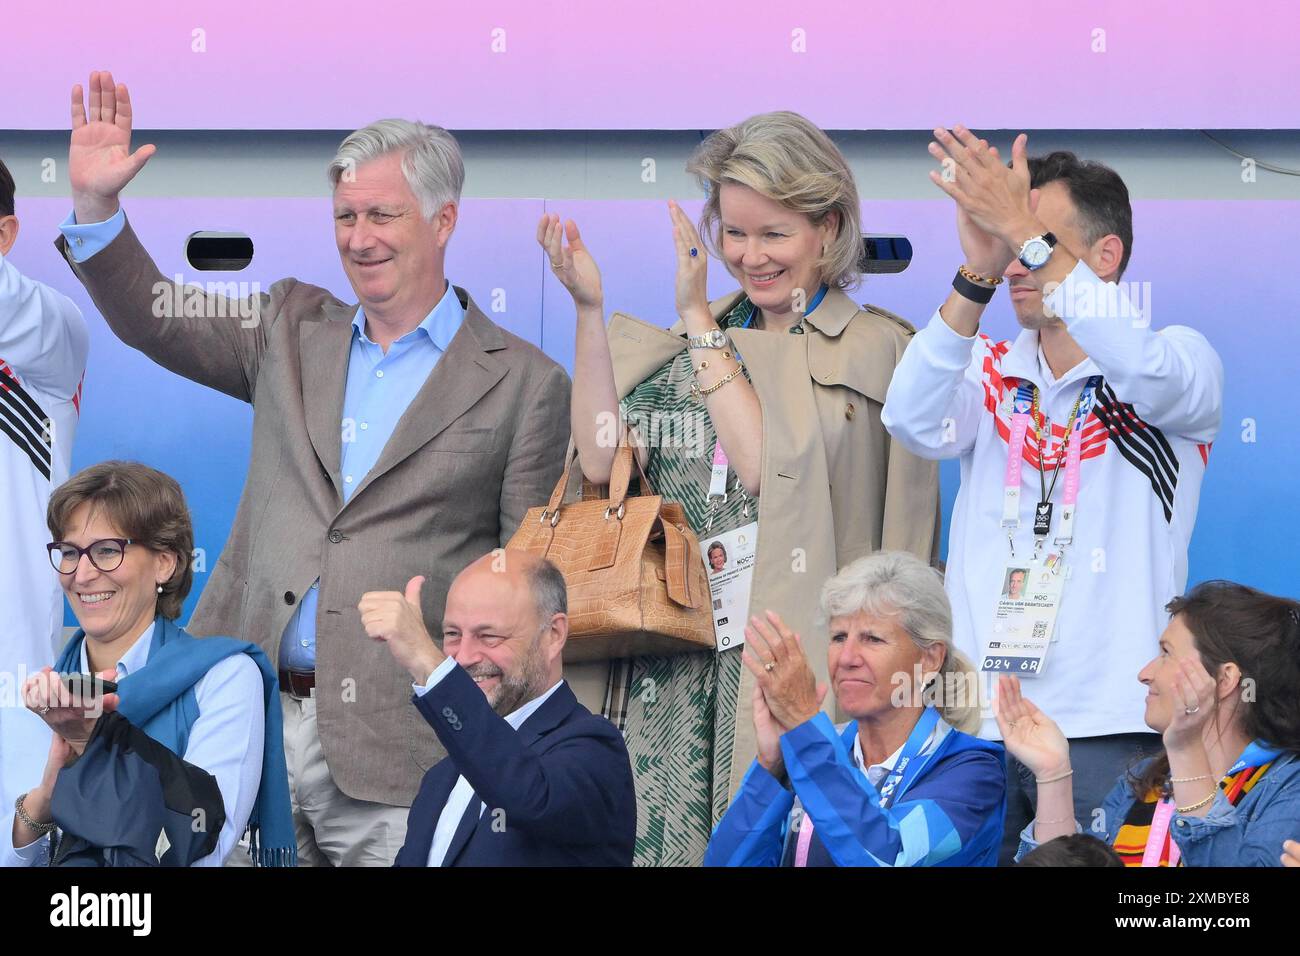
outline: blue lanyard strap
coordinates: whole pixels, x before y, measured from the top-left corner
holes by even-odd
[[[812,313],[824,298],[828,290],[828,286],[824,283],[808,305],[803,314],[805,316]],[[746,321],[741,328],[750,328],[757,314],[758,311],[751,301]]]
[[[1225,777],[1230,776],[1247,767],[1258,767],[1275,761],[1284,751],[1267,747],[1262,741],[1253,740],[1246,748],[1238,759],[1224,775]]]
[[[917,759],[934,731],[940,716],[934,707],[926,707],[912,730],[896,763],[882,782],[880,789],[881,805],[887,807],[891,806],[896,795],[901,796],[908,788],[928,761]]]

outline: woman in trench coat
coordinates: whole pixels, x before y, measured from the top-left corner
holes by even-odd
[[[845,293],[860,281],[861,238],[858,194],[845,159],[824,132],[796,113],[761,114],[705,139],[687,166],[708,192],[699,232],[675,202],[668,205],[677,257],[677,322],[670,330],[617,311],[606,328],[599,271],[575,224],[550,213],[539,222],[538,237],[556,275],[573,296],[578,313],[572,411],[573,434],[585,477],[597,485],[607,483],[615,450],[609,438],[611,419],[625,422],[655,492],[682,503],[696,533],[707,542],[758,520],[749,614],[775,609],[803,640],[809,658],[825,669],[827,636],[816,620],[818,587],[842,565],[881,548],[910,551],[928,562],[936,557],[939,522],[937,466],[892,443],[879,417],[892,374],[914,330],[902,319],[873,306],[859,306]],[[639,865],[699,865],[711,833],[756,751],[751,711],[753,680],[734,649],[566,666],[566,677],[587,706],[603,711],[625,734],[637,782]],[[714,252],[742,288],[711,303],[705,297],[707,251]],[[717,444],[727,459],[724,487],[714,473]]]

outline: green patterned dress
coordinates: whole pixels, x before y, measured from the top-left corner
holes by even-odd
[[[727,808],[741,666],[740,649],[633,658],[613,662],[604,713],[623,731],[632,763],[638,809],[635,866],[700,866],[713,827]],[[689,351],[685,349],[634,389],[620,405],[625,416],[651,447],[645,471],[657,495],[681,502],[693,529],[703,537],[709,516],[708,492],[716,434],[703,403],[690,395],[693,376]],[[728,532],[756,519],[758,501],[749,498],[749,516],[743,515],[744,499],[733,471],[728,476],[728,499],[714,510],[711,532]],[[751,307],[744,296],[718,323],[724,330],[744,325]],[[689,441],[675,441],[670,429],[690,420]]]

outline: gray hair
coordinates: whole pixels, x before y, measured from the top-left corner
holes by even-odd
[[[536,563],[529,566],[526,574],[540,622],[548,622],[557,614],[567,614],[567,586],[563,575],[553,563],[544,558],[539,558]]]
[[[335,187],[346,173],[369,161],[394,152],[404,152],[402,170],[412,191],[420,201],[422,213],[429,221],[447,203],[459,203],[464,181],[464,164],[459,144],[449,132],[441,127],[402,119],[382,119],[350,134],[343,141],[328,168],[330,184]]]
[[[882,551],[857,559],[843,568],[823,585],[820,596],[821,612],[826,619],[851,616],[860,612],[879,617],[894,617],[920,650],[939,644],[946,646],[946,655],[938,677],[941,682],[938,709],[946,721],[960,731],[972,732],[979,727],[978,676],[970,661],[952,645],[952,612],[939,572],[907,552]]]

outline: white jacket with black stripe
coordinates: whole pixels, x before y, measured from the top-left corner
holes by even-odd
[[[0,603],[6,628],[0,639],[0,806],[11,808],[16,795],[38,784],[48,754],[49,734],[42,721],[22,706],[20,689],[25,675],[48,664],[62,640],[63,596],[44,546],[51,538],[45,523],[50,492],[69,477],[82,380],[88,353],[88,330],[77,305],[66,296],[26,276],[0,254],[0,522],[5,536],[0,549]]]
[[[1007,533],[1001,526],[1011,404],[1021,380],[1036,385],[1053,433],[1043,462],[1049,486],[1071,408],[1091,375],[1104,377],[1084,426],[1083,456],[1072,544],[1064,551],[1068,574],[1053,639],[1041,674],[1026,681],[1024,690],[1071,738],[1149,731],[1143,720],[1145,692],[1136,674],[1157,652],[1159,636],[1169,620],[1163,606],[1186,588],[1188,546],[1196,516],[1202,479],[1222,417],[1223,365],[1202,334],[1181,325],[1154,331],[1118,285],[1103,282],[1081,261],[1062,285],[1044,300],[1089,357],[1057,380],[1042,355],[1037,331],[1024,331],[1012,342],[993,343],[987,336],[960,337],[936,311],[927,327],[913,338],[894,374],[881,419],[892,436],[918,456],[960,459],[961,481],[950,525],[946,588],[953,606],[955,644],[978,664],[985,650],[1010,553]],[[1033,553],[1033,507],[1041,497],[1037,440],[1031,426],[1021,460],[1021,522],[1013,540],[1017,558]],[[1060,520],[1065,464],[1062,455],[1052,526],[1043,551],[1050,551]],[[986,705],[982,737],[999,737]],[[994,684],[982,675],[982,695]]]

